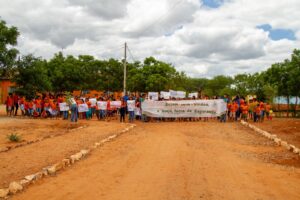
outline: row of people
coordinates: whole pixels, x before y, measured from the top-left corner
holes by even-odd
[[[67,102],[67,98],[63,95],[59,95],[55,98],[54,96],[38,96],[34,99],[30,100],[26,100],[24,97],[20,97],[15,94],[10,94],[7,98],[6,105],[7,115],[17,115],[20,108],[21,112],[21,116],[36,117],[41,117],[45,118],[50,117],[62,117],[63,119],[67,119],[71,118],[72,121],[77,121],[77,119],[90,119],[96,116],[98,120],[110,120],[119,116],[121,122],[124,122],[126,114],[129,114],[129,120],[131,123],[134,119],[149,120],[153,122],[153,118],[147,118],[142,115],[141,104],[147,97],[133,96],[125,96],[119,100],[120,105],[111,105],[111,102],[115,100],[112,96],[104,96],[97,98],[83,98],[75,97],[73,103]],[[268,120],[272,118],[272,112],[270,104],[261,102],[258,102],[255,98],[248,103],[242,98],[236,97],[232,100],[229,99],[227,95],[222,98],[227,104],[227,113],[219,117],[221,122],[226,122],[226,118],[231,121],[236,121],[240,119],[248,120],[252,118],[254,122],[263,121],[266,115]],[[198,121],[203,118],[177,118],[163,119],[159,118],[154,120],[159,121],[184,121],[188,120],[193,121]],[[60,106],[61,103],[65,103],[68,109],[62,110]],[[129,100],[134,100],[134,106],[128,106],[127,104]],[[106,103],[103,105],[98,105],[98,101]],[[82,111],[81,106],[85,105],[86,109]],[[204,117],[204,121],[206,121],[210,118]],[[206,95],[203,99],[209,99]],[[188,98],[196,100],[196,97]],[[169,100],[180,100],[173,98]],[[179,99],[183,101],[188,99]],[[212,98],[217,100],[217,97]],[[96,101],[91,101],[93,99]],[[164,99],[159,99],[160,101]]]

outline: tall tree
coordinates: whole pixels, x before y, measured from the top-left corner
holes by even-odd
[[[18,71],[13,80],[17,85],[17,89],[16,91],[20,94],[25,96],[29,99],[30,99],[34,98],[37,93],[41,93],[49,91],[53,90],[52,89],[51,81],[49,80],[48,75],[47,63],[46,61],[39,58],[35,58],[35,57],[31,55],[26,55],[28,56],[23,56],[21,60],[18,61],[18,68],[17,66]]]
[[[17,45],[17,38],[19,35],[19,33],[16,27],[12,26],[11,28],[7,26],[5,21],[1,20],[0,23],[0,77],[11,78],[13,74],[16,59],[18,52],[18,50],[13,46]]]

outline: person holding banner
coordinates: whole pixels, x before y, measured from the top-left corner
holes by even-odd
[[[97,104],[99,111],[99,119],[101,120],[105,120],[106,116],[107,106],[107,100],[106,102],[104,98],[100,98],[100,101],[97,102]]]
[[[65,108],[63,112],[63,119],[67,119],[66,120],[68,119],[69,111],[69,107],[68,107],[66,102],[66,98],[65,95],[62,99],[62,102],[65,106]]]
[[[136,119],[141,120],[141,105],[139,96],[136,100],[135,109],[135,113]]]
[[[132,97],[130,97],[130,98],[127,102],[127,107],[129,115],[129,122],[133,122],[134,120],[134,116],[135,112],[134,114],[135,108],[135,99],[134,101]]]
[[[111,106],[111,100],[112,99],[108,98],[107,103],[107,116],[106,114],[107,121],[110,121],[112,117],[113,111],[112,107]]]

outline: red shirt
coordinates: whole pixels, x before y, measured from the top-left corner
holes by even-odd
[[[13,98],[8,96],[7,99],[6,103],[8,107],[9,106],[13,106]]]
[[[13,97],[14,104],[18,103],[19,98],[17,97],[19,96],[15,95]]]

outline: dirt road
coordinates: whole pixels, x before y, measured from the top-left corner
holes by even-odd
[[[27,200],[38,199],[62,199],[66,200],[89,199],[114,200],[141,200],[145,199],[156,200],[219,199],[300,199],[300,177],[299,158],[259,136],[250,130],[236,123],[221,124],[216,122],[194,122],[189,123],[156,123],[140,124],[132,131],[99,149],[92,152],[91,156],[59,174],[57,177],[46,178],[17,195],[13,199]],[[282,165],[274,164],[273,160],[281,160]]]

